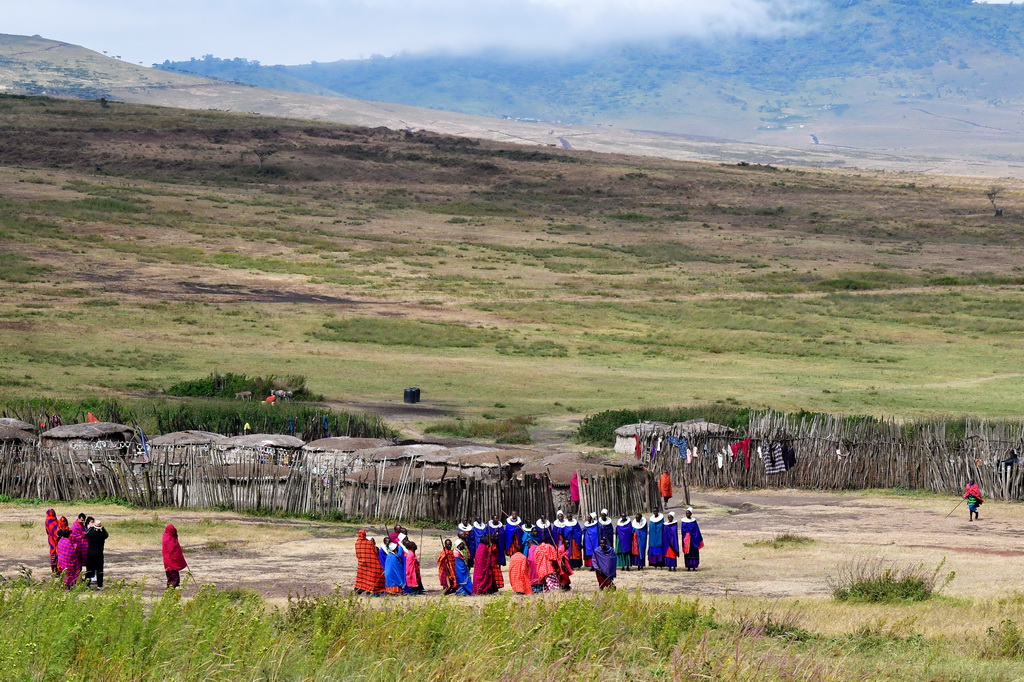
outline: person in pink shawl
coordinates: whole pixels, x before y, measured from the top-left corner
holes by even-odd
[[[76,548],[71,538],[71,531],[67,529],[58,529],[57,561],[58,569],[63,575],[65,589],[71,589],[76,583],[80,574],[81,566]]]
[[[78,518],[71,526],[71,540],[78,557],[79,566],[84,566],[87,560],[88,554],[88,542],[85,535],[86,531],[85,524],[85,514],[80,514]]]
[[[483,536],[477,548],[473,570],[473,594],[478,595],[499,592],[494,576],[494,570],[497,565],[495,553],[491,549],[489,536]]]
[[[185,560],[181,546],[178,539],[176,528],[169,523],[165,529],[162,540],[162,552],[168,588],[176,588],[180,586],[180,571],[188,567]]]
[[[424,594],[425,589],[422,583],[420,568],[420,563],[416,551],[418,547],[413,541],[406,539],[404,543],[405,549],[405,565],[406,585],[403,591],[407,594],[419,595]]]

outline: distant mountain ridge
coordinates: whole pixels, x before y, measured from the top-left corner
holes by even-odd
[[[166,62],[156,68],[218,77],[268,87],[313,87],[357,99],[391,102],[487,116],[584,123],[602,122],[647,129],[778,143],[795,138],[784,132],[812,128],[798,143],[881,147],[918,146],[905,132],[894,133],[888,128],[914,129],[919,121],[929,131],[928,115],[915,112],[907,124],[901,124],[913,102],[941,103],[933,114],[1015,132],[1021,129],[1018,103],[1024,93],[1024,6],[975,3],[964,0],[830,0],[822,4],[805,33],[774,38],[739,38],[711,43],[680,39],[660,44],[615,46],[595,53],[525,58],[497,51],[469,56],[413,55],[288,66],[265,66],[238,58],[221,60],[211,56],[186,62]],[[850,134],[833,134],[846,128]]]

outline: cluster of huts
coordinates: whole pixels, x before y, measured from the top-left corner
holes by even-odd
[[[143,486],[154,501],[181,505],[188,497],[199,497],[220,505],[226,487],[236,489],[229,503],[234,507],[247,506],[246,497],[280,500],[301,483],[344,497],[346,488],[371,489],[378,498],[394,497],[399,491],[434,491],[447,495],[454,488],[500,488],[531,483],[546,490],[553,508],[570,504],[570,485],[582,479],[614,476],[637,463],[590,460],[580,453],[552,452],[448,439],[390,441],[376,438],[334,437],[306,442],[297,437],[280,434],[252,434],[229,436],[203,431],[183,431],[146,438],[139,431],[123,424],[99,422],[57,426],[38,434],[33,425],[6,418],[0,422],[0,445],[6,454],[4,461],[20,460],[24,465],[50,463],[82,480],[81,496],[97,493],[124,496]],[[52,477],[42,473],[36,477],[36,488]],[[479,505],[465,503],[463,510],[482,509]],[[43,490],[22,493],[47,498]]]

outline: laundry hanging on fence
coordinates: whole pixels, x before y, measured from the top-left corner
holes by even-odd
[[[639,434],[635,434],[635,457],[639,459],[641,456],[641,443]]]
[[[787,469],[783,457],[783,449],[781,443],[776,443],[766,446],[764,455],[765,475],[774,475],[784,473]]]
[[[792,443],[788,441],[782,444],[782,458],[786,468],[786,470],[792,469],[796,464],[796,455]]]
[[[752,438],[749,437],[744,440],[735,443],[730,446],[733,457],[733,462],[737,459],[739,452],[742,451],[744,456],[744,467],[749,470],[750,464],[750,450]]]
[[[681,458],[687,459],[688,464],[690,462],[689,458],[687,454],[690,448],[687,438],[684,436],[677,437],[673,436],[667,436],[666,439],[668,443],[677,447]]]

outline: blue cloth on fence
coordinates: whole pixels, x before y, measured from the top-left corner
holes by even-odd
[[[679,437],[669,436],[665,439],[671,444],[674,445],[678,448],[681,458],[686,459],[686,453],[690,446],[686,437]]]

